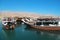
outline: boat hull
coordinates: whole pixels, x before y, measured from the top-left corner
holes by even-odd
[[[59,27],[57,26],[52,27],[54,26],[40,26],[30,25],[31,27],[37,29],[42,30],[46,30],[49,31],[47,30],[57,31],[55,30],[60,30],[60,25]]]

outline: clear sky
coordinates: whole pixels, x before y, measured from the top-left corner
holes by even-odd
[[[33,12],[41,13],[46,14],[50,14],[59,15],[60,17],[60,0],[0,0],[0,11],[10,10],[13,11],[20,11]]]

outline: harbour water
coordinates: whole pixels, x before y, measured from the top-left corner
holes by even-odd
[[[0,21],[0,40],[60,40],[60,33],[59,32],[57,33],[51,32],[53,33],[50,32],[37,30],[36,29],[28,28],[30,27],[24,24],[17,25],[14,30],[4,30],[2,27],[2,23]]]

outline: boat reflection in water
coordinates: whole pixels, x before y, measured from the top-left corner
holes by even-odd
[[[4,35],[2,35],[4,39],[1,40],[15,40],[16,36],[16,35],[14,30],[4,30],[3,28],[2,33]]]
[[[25,24],[19,24],[21,25],[17,25],[14,30],[10,30],[2,29],[2,36],[3,38],[0,37],[2,40],[60,40],[60,33],[58,32],[57,32],[53,33],[55,32],[43,31],[35,29],[34,29],[30,27]]]
[[[30,31],[34,32],[34,33],[39,40],[41,39],[44,40],[45,39],[46,40],[60,40],[60,31],[47,31],[35,29],[32,28],[27,26],[25,29],[26,31]],[[52,38],[53,39],[51,39],[51,38]]]
[[[25,29],[28,30],[30,30],[37,31],[37,33],[44,32],[56,34],[60,34],[60,30],[53,31],[49,30],[43,30],[35,29],[31,27],[28,25],[27,24]]]

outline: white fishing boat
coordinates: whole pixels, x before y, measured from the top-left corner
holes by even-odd
[[[29,26],[36,29],[45,30],[50,30],[55,31],[56,30],[60,30],[60,18],[41,18],[43,19],[39,18],[35,21],[27,21],[29,20],[25,21],[27,20],[21,20],[28,25],[31,25]]]
[[[6,17],[2,18],[2,25],[5,26],[6,29],[13,28],[14,28],[15,23],[16,25],[16,20],[12,18],[9,17],[5,18]]]

